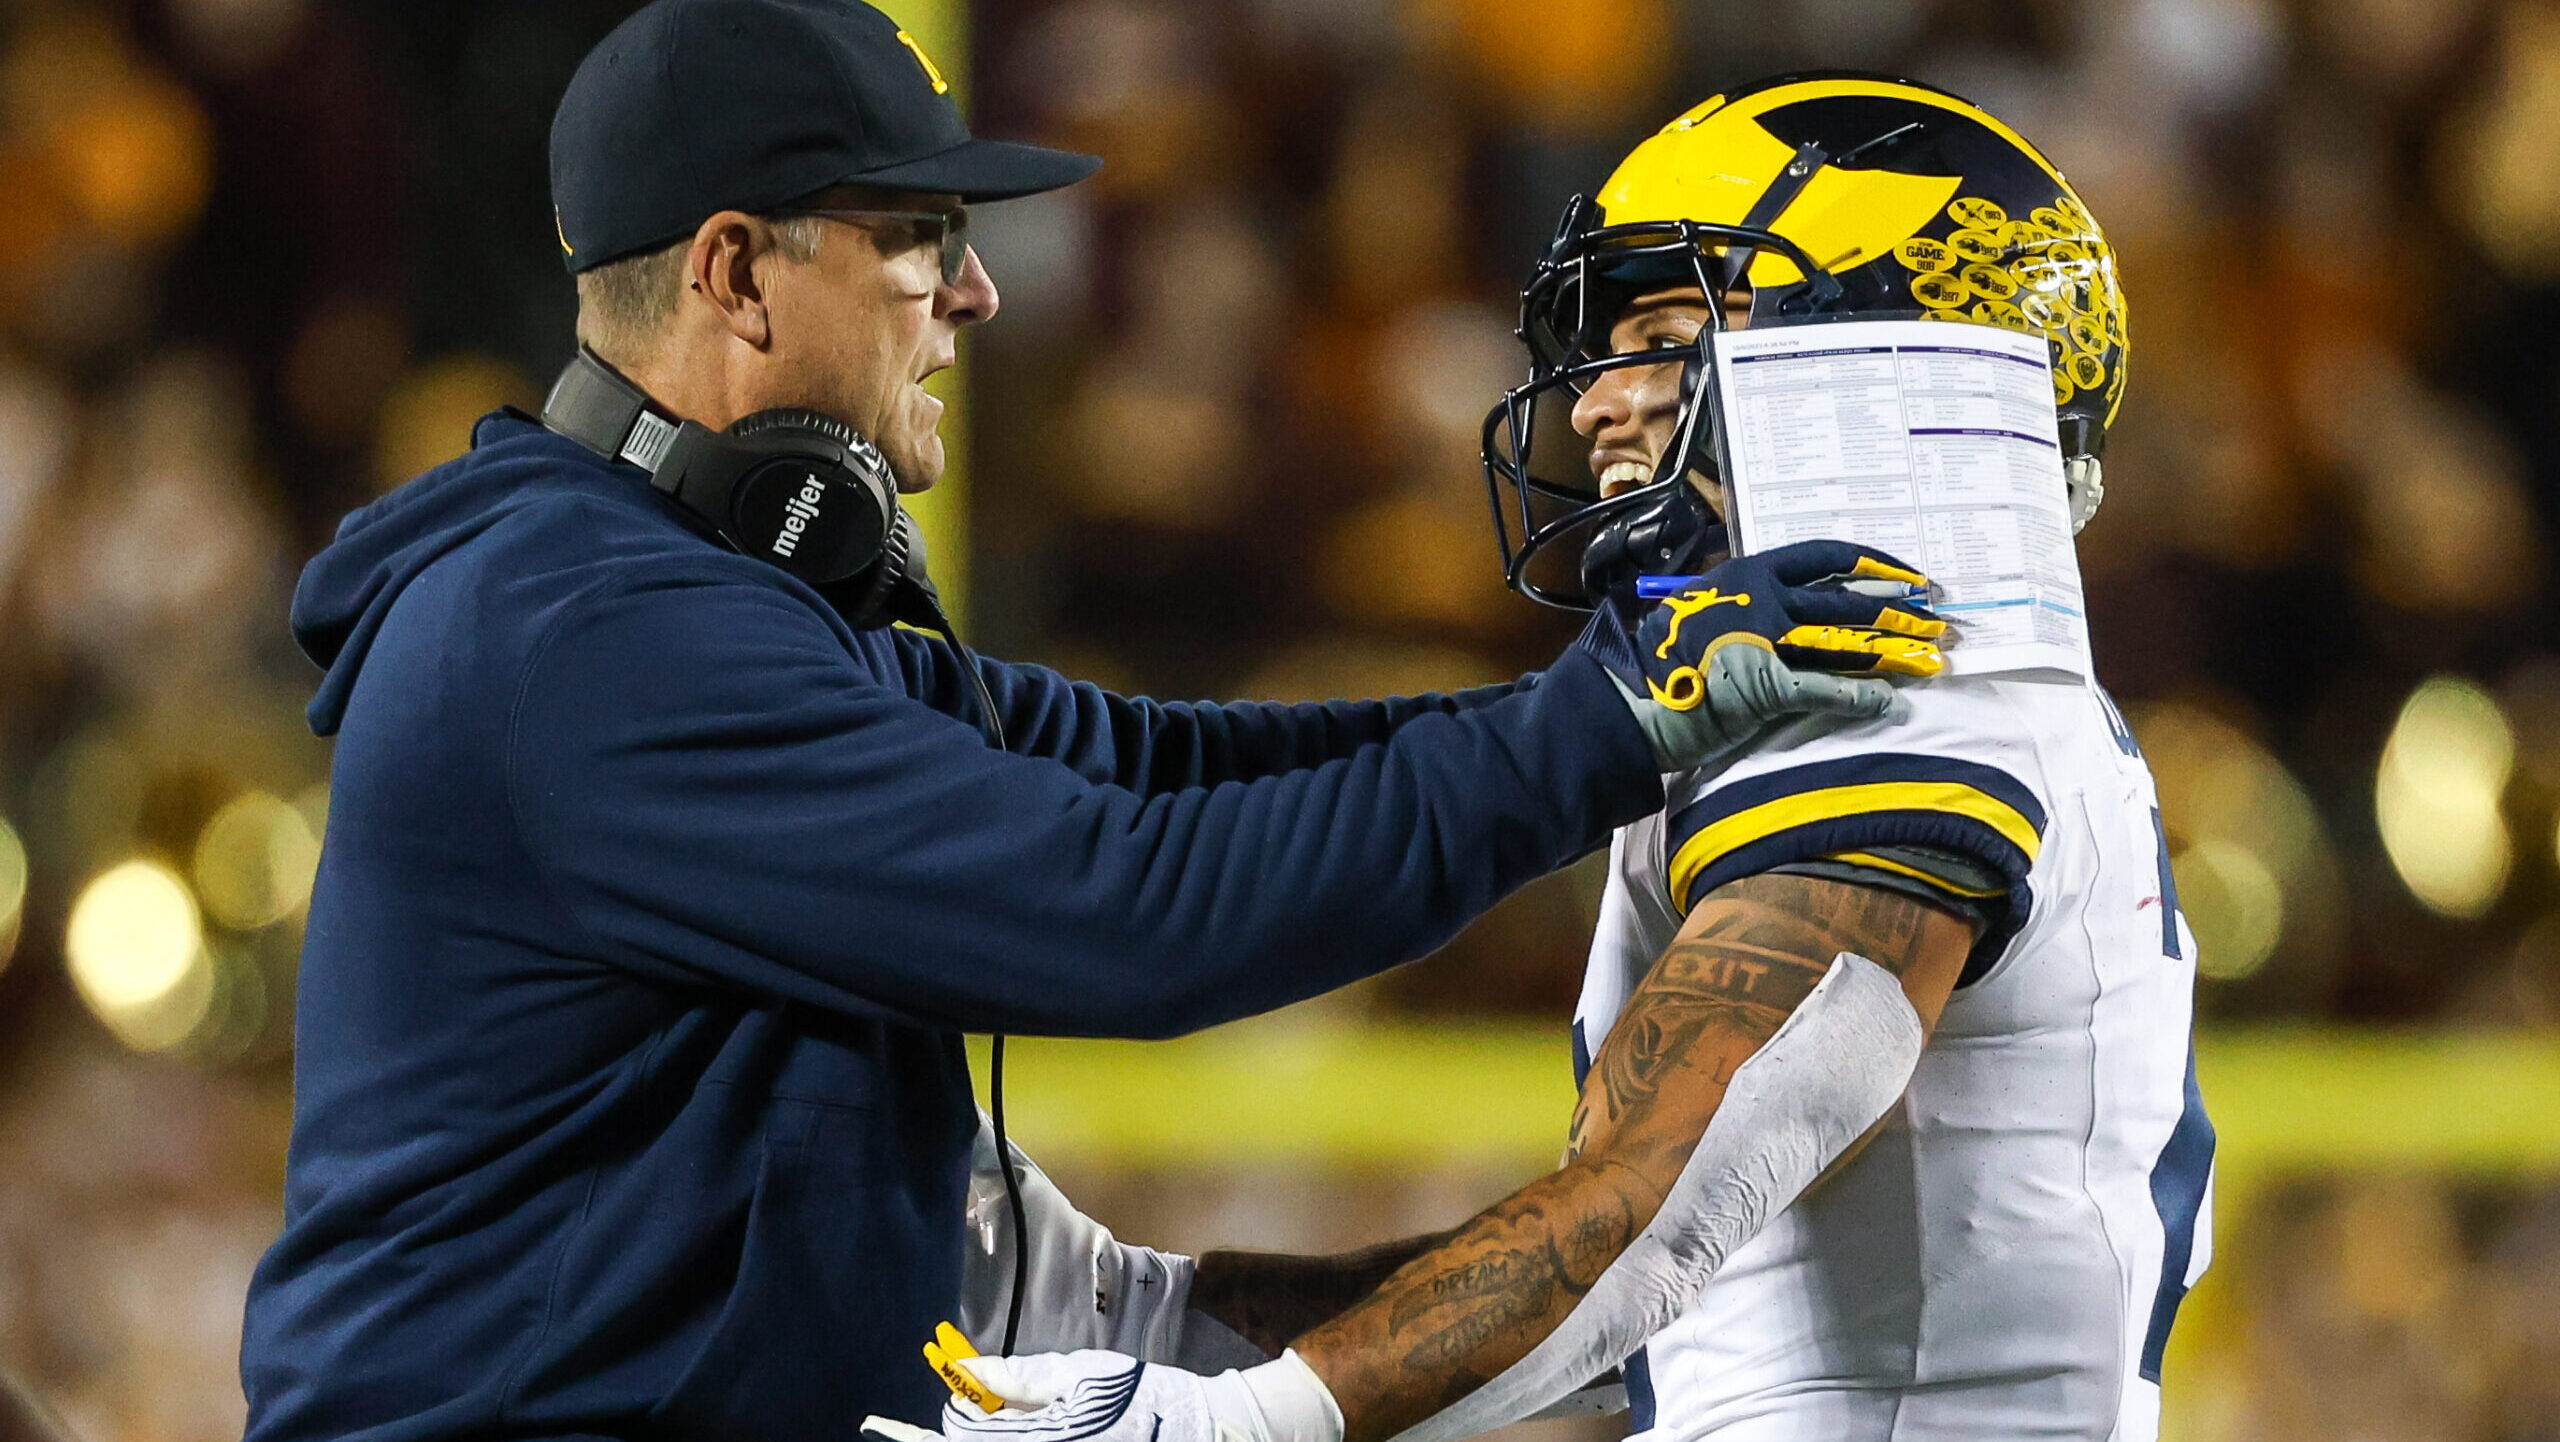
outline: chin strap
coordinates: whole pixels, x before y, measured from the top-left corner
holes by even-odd
[[[1692,484],[1663,487],[1655,501],[1624,513],[1597,529],[1586,544],[1581,567],[1581,583],[1594,605],[1613,604],[1631,625],[1652,603],[1638,594],[1638,582],[1645,576],[1692,575],[1708,569],[1729,547],[1727,529]]]

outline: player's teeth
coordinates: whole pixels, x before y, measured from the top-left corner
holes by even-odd
[[[1650,468],[1639,462],[1618,462],[1605,467],[1600,478],[1604,486],[1623,484],[1642,484],[1650,480]]]

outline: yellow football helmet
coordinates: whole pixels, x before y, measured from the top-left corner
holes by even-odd
[[[1930,318],[2038,332],[2047,337],[2075,524],[2086,522],[2102,493],[2098,460],[2127,383],[2126,307],[2111,250],[2089,210],[2050,162],[2005,123],[1962,98],[1910,80],[1834,71],[1766,80],[1702,102],[1634,149],[1593,199],[1575,198],[1522,297],[1519,333],[1531,352],[1531,380],[1505,395],[1486,418],[1484,456],[1507,583],[1541,601],[1585,610],[1642,575],[1692,570],[1723,538],[1687,478],[1716,475],[1708,331],[1689,354],[1678,431],[1650,484],[1603,501],[1570,442],[1540,452],[1536,430],[1541,399],[1569,401],[1610,368],[1665,363],[1661,351],[1611,357],[1607,339],[1619,312],[1636,296],[1687,285],[1720,299],[1747,285],[1752,324],[1800,316]],[[1571,535],[1582,537],[1578,586],[1531,559]],[[1716,330],[1724,326],[1723,306],[1707,306]]]

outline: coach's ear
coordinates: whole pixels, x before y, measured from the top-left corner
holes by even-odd
[[[680,304],[707,306],[730,336],[760,352],[770,345],[772,330],[768,304],[772,268],[782,262],[782,252],[770,221],[738,211],[721,211],[706,219],[698,229],[686,257],[687,292]]]

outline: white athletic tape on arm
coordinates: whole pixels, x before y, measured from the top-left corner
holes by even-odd
[[[1719,1107],[1652,1223],[1602,1275],[1561,1326],[1526,1356],[1461,1401],[1400,1434],[1394,1442],[1453,1442],[1529,1417],[1619,1363],[1689,1308],[1725,1259],[1795,1199],[1897,1102],[1908,1085],[1925,1037],[1918,1018],[1894,976],[1865,958],[1843,951],[1802,1005],[1736,1073]]]
[[[1284,1349],[1280,1357],[1248,1369],[1223,1375],[1236,1377],[1252,1397],[1265,1426],[1265,1438],[1255,1442],[1341,1442],[1345,1434],[1345,1420],[1327,1385],[1293,1349]]]
[[[1529,1415],[1523,1421],[1539,1421],[1612,1415],[1630,1410],[1630,1401],[1626,1385],[1621,1379],[1591,1384],[1577,1390]]]

